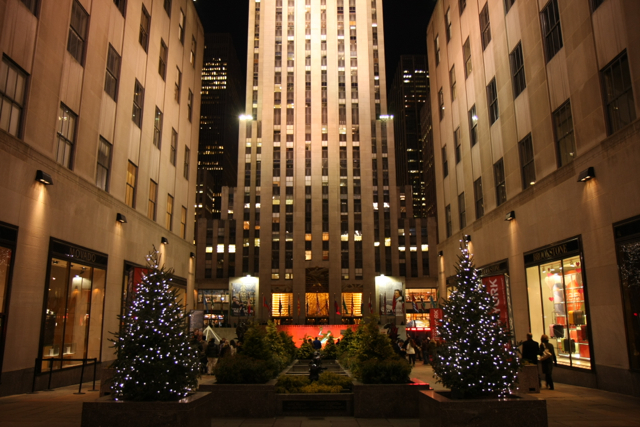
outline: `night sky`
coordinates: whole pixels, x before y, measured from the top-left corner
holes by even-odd
[[[383,8],[385,31],[386,68],[387,72],[387,87],[390,87],[400,55],[405,54],[426,54],[426,30],[430,15],[437,0],[383,0]],[[247,30],[249,0],[195,0],[195,4],[206,32],[219,32],[232,34],[240,63],[244,66],[246,62]]]

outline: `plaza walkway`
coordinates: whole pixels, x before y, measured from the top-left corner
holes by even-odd
[[[549,427],[615,427],[640,426],[640,399],[620,394],[556,383],[554,391],[542,390],[538,396],[547,400]],[[92,387],[90,382],[83,386],[84,395],[77,395],[78,386],[63,387],[50,392],[40,392],[0,398],[0,427],[80,427],[82,402],[96,399],[98,393],[87,391]],[[213,419],[211,427],[320,427],[324,426],[337,427],[419,427],[419,419],[358,419],[351,417],[283,417],[267,419]],[[441,388],[432,377],[433,372],[429,366],[418,365],[413,369],[412,376],[430,383],[436,390]],[[204,377],[204,381],[210,381],[210,377]],[[403,408],[398,408],[399,415]]]

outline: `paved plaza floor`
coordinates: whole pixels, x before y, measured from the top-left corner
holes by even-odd
[[[553,391],[545,390],[533,395],[547,400],[549,427],[613,427],[640,426],[640,398],[598,390],[556,383]],[[77,396],[78,386],[63,387],[50,392],[41,391],[34,394],[17,395],[0,398],[0,427],[79,427],[81,423],[82,402],[95,400],[98,396],[97,392],[88,391],[92,385],[88,383],[83,386],[83,394]],[[211,427],[414,427],[419,427],[419,419],[371,419],[347,417],[282,417],[266,419],[216,419],[214,413]],[[430,383],[436,390],[443,388],[435,383],[430,366],[416,365],[411,376]],[[211,377],[204,376],[203,381],[207,382],[211,381]]]

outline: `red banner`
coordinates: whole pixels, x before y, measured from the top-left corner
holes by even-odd
[[[443,318],[443,310],[439,308],[430,308],[430,315],[431,339],[437,342],[441,340],[441,339],[437,332],[437,328],[441,322]]]
[[[499,319],[508,331],[510,327],[508,305],[505,279],[503,275],[486,277],[482,278],[482,283],[493,299],[495,305],[492,313],[495,313],[499,314]]]

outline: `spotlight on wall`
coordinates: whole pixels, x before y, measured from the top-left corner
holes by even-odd
[[[471,240],[471,235],[464,235],[463,238],[464,241],[467,242],[471,242],[472,238]]]
[[[507,213],[505,217],[505,221],[511,221],[515,219],[516,218],[515,213],[515,211],[511,211]]]
[[[35,179],[40,182],[46,185],[53,185],[53,181],[50,175],[47,173],[41,170],[37,170]]]
[[[166,237],[162,237],[161,239],[161,243],[164,245],[168,245],[169,243],[168,239]]]
[[[120,213],[117,213],[116,220],[118,222],[123,223],[127,223],[127,219],[126,216]]]
[[[196,256],[194,252],[190,252],[190,258],[195,258],[195,256]]]
[[[443,255],[443,251],[439,251],[438,254],[439,257],[442,257]]]
[[[595,177],[595,171],[593,167],[589,167],[581,172],[580,173],[578,178],[578,182],[585,182]]]

